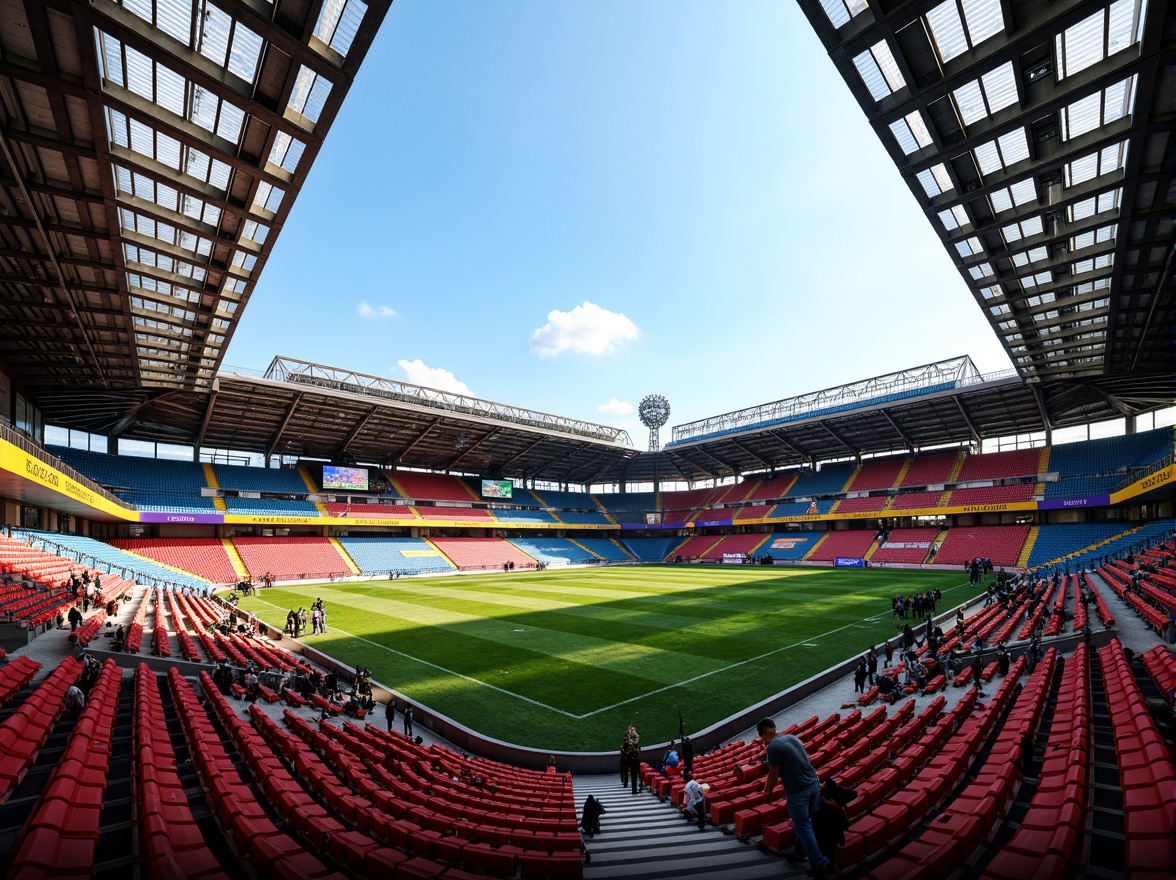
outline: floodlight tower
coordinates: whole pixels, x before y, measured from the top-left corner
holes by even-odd
[[[641,400],[638,410],[640,420],[650,430],[649,451],[656,452],[660,448],[658,429],[667,423],[670,413],[670,406],[668,400],[663,395],[648,395]]]

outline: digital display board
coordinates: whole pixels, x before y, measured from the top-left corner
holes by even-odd
[[[482,480],[482,485],[481,494],[483,498],[506,499],[511,499],[513,496],[513,483],[508,480],[501,481],[489,480]]]
[[[339,490],[369,491],[369,472],[367,468],[353,467],[343,467],[324,465],[322,483],[324,490],[334,489]]]

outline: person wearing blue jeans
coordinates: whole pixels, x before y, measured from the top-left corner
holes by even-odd
[[[831,866],[831,861],[822,854],[813,832],[812,817],[820,808],[820,783],[801,741],[792,735],[777,736],[775,721],[767,717],[757,725],[757,731],[767,748],[768,773],[765,780],[764,793],[765,799],[770,799],[777,783],[781,782],[785,789],[787,805],[795,833],[797,850],[809,860],[811,875],[820,880],[826,877]]]

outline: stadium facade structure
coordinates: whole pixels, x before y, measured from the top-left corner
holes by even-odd
[[[1172,125],[1174,106],[1171,5],[1141,1],[1081,2],[803,3],[803,10],[1011,356],[1012,372],[982,376],[965,356],[677,427],[666,449],[642,454],[616,429],[281,357],[260,377],[224,367],[224,352],[274,242],[390,3],[353,0],[302,3],[28,0],[12,3],[0,24],[4,217],[0,218],[0,391],[7,457],[0,483],[7,521],[22,521],[21,505],[68,513],[81,521],[136,522],[138,509],[53,460],[40,446],[45,423],[105,437],[112,452],[120,438],[247,453],[288,462],[308,459],[454,472],[568,487],[725,479],[946,446],[975,446],[985,438],[1029,434],[1116,418],[1134,419],[1173,404]]]

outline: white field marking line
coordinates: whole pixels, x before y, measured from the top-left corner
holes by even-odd
[[[689,684],[716,674],[734,669],[800,646],[805,646],[805,642],[797,642],[727,666],[701,674],[674,684],[661,687],[641,695],[612,704],[577,717],[583,719],[619,707],[674,688]],[[850,623],[812,638],[821,639],[827,637],[849,628],[858,626],[861,621]],[[867,620],[876,619],[884,615],[879,615],[874,618],[867,618]]]
[[[331,633],[340,633],[406,659],[417,662],[445,673],[548,710],[578,721],[585,717],[573,714],[548,705],[541,702],[510,691],[408,654],[398,651],[387,646],[341,629],[333,624],[331,628]],[[282,608],[259,598],[258,601],[281,612]]]
[[[333,631],[338,632],[367,643],[399,656],[412,660],[465,680],[546,709],[575,720],[582,720],[612,709],[724,672],[800,646],[806,646],[804,642],[794,643],[693,677],[679,682],[661,687],[648,692],[581,715],[576,715],[543,703],[421,659],[395,650],[387,646],[334,627]],[[854,622],[819,635],[813,638],[821,639],[852,627],[858,626],[860,622]],[[259,598],[259,602],[280,611],[280,607]],[[864,620],[877,620],[885,615],[881,614]],[[961,584],[944,591],[949,592],[967,584]]]

